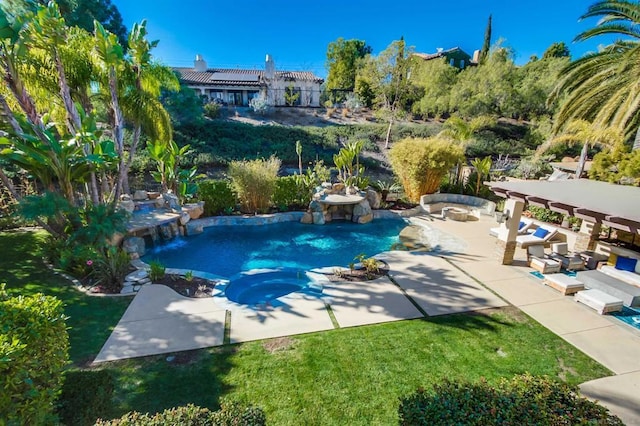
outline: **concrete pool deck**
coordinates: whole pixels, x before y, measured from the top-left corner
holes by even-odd
[[[488,229],[496,225],[493,218],[481,217],[479,221],[457,222],[424,216],[413,219],[435,229],[443,252],[439,255],[421,253],[393,252],[382,254],[390,267],[390,277],[364,283],[343,282],[326,284],[324,300],[294,294],[281,298],[279,302],[254,310],[230,309],[229,342],[239,342],[333,329],[332,314],[339,328],[423,317],[421,310],[430,316],[471,311],[509,305],[515,306],[559,336],[612,371],[616,375],[585,383],[580,387],[584,395],[599,400],[628,425],[640,425],[640,332],[609,316],[603,316],[544,285],[541,280],[530,274],[533,270],[525,266],[525,251],[518,249],[513,267],[500,265],[494,258],[495,238],[488,236]],[[179,296],[164,286],[146,286],[134,299],[94,362],[99,362],[220,345],[224,343],[224,327],[227,310],[210,299],[190,299]],[[456,250],[445,250],[449,242],[455,243]]]

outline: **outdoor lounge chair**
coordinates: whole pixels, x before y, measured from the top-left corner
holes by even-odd
[[[530,267],[539,272],[543,274],[551,274],[560,272],[561,267],[561,263],[558,261],[550,258],[545,255],[544,248],[542,245],[531,245],[527,247],[528,262]]]
[[[571,271],[578,270],[585,270],[585,265],[584,261],[579,255],[569,252],[567,243],[556,243],[551,245],[551,253],[550,257],[561,262],[563,267],[567,270]]]
[[[533,220],[529,218],[523,217],[519,220],[518,231],[518,235],[525,235],[531,232],[536,226]],[[497,237],[499,233],[499,227],[489,229],[489,235]]]
[[[516,239],[517,246],[522,248],[526,248],[533,245],[546,245],[554,238],[559,234],[557,228],[545,224],[538,227],[536,231],[530,234],[517,236]]]

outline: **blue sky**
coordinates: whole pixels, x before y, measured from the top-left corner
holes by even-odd
[[[149,38],[161,42],[153,52],[156,59],[168,66],[192,66],[195,54],[202,54],[210,67],[249,68],[263,68],[266,53],[273,55],[278,70],[310,70],[322,77],[326,76],[325,62],[327,45],[339,37],[364,40],[378,53],[401,36],[418,52],[433,53],[438,47],[447,48],[458,46],[470,54],[482,46],[488,15],[493,14],[492,42],[504,38],[504,44],[515,50],[517,64],[525,64],[531,55],[541,55],[552,42],[563,41],[569,46],[573,59],[596,49],[604,40],[573,43],[575,35],[595,25],[596,19],[577,22],[579,18],[593,2],[577,0],[456,0],[426,0],[392,1],[332,0],[318,1],[294,0],[248,1],[226,0],[111,0],[120,10],[127,28],[146,18],[148,22]]]

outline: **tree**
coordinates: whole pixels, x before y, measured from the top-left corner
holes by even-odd
[[[456,82],[458,72],[456,68],[451,66],[446,62],[446,58],[442,58],[425,61],[419,58],[413,58],[412,73],[410,77],[412,83],[423,90],[423,96],[417,102],[413,104],[413,112],[421,114],[424,116],[437,116],[451,113],[450,100],[450,93]]]
[[[480,188],[482,184],[482,180],[484,177],[488,177],[491,169],[492,163],[491,157],[486,157],[481,159],[477,158],[471,161],[471,165],[476,169],[476,180],[475,195],[478,196],[480,191]]]
[[[551,45],[544,53],[542,59],[557,58],[570,57],[570,52],[568,48],[564,42],[556,42]]]
[[[340,101],[344,100],[344,91],[353,91],[355,87],[356,77],[356,73],[359,61],[372,52],[371,46],[366,45],[365,41],[356,39],[346,40],[339,38],[336,41],[329,43],[327,50],[327,58],[326,67],[328,72],[325,89],[332,94],[332,101]],[[338,91],[333,97],[333,91]]]
[[[607,149],[612,149],[622,144],[623,140],[623,135],[620,129],[613,127],[602,128],[599,126],[583,120],[576,120],[567,125],[563,133],[540,146],[537,151],[538,155],[544,152],[554,145],[566,143],[583,143],[578,166],[575,174],[576,178],[580,178],[584,170],[584,165],[587,159],[588,149],[592,146],[598,146]]]
[[[116,35],[121,45],[126,46],[127,36],[126,28],[123,24],[123,20],[117,7],[109,0],[57,0],[57,4],[61,15],[64,19],[67,26],[77,26],[88,31],[93,31],[94,26],[93,21],[96,20],[102,24],[108,31]],[[36,11],[38,7],[47,6],[50,0],[6,0],[6,5],[2,7],[9,13],[14,16],[20,16],[30,12]]]
[[[482,48],[480,52],[479,61],[481,65],[485,62],[489,55],[491,45],[492,21],[492,15],[490,15],[488,19],[487,25],[485,31],[484,40]]]
[[[579,119],[589,121],[595,126],[603,128],[616,127],[623,130],[625,137],[631,137],[635,131],[634,149],[640,148],[640,94],[637,77],[640,73],[640,3],[623,0],[607,0],[595,2],[581,18],[602,17],[596,26],[577,35],[574,41],[582,41],[603,35],[613,35],[627,37],[617,41],[595,53],[589,54],[569,64],[562,72],[561,78],[550,98],[551,101],[564,99],[557,114],[554,129],[558,134],[573,121]]]

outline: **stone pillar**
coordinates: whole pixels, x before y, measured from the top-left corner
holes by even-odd
[[[598,223],[589,222],[583,219],[579,232],[578,232],[573,250],[575,252],[591,251],[595,250],[598,241],[601,225]]]
[[[525,203],[512,199],[507,199],[503,211],[509,217],[500,226],[496,243],[495,257],[504,265],[512,265],[516,248],[516,238],[518,231],[519,224],[523,209]]]

